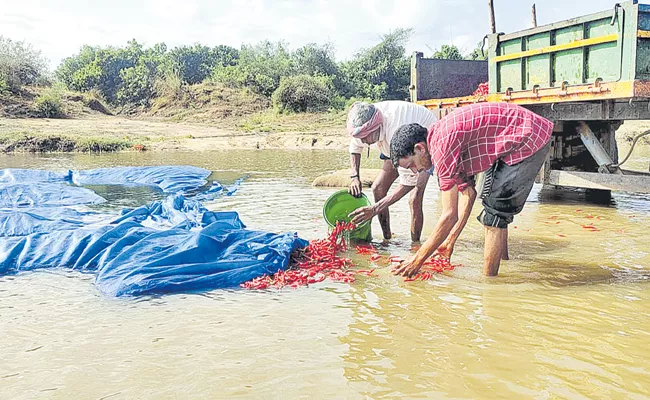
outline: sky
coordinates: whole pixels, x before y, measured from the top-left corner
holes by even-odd
[[[107,1],[85,0],[0,0],[0,34],[13,40],[24,40],[31,44],[49,60],[51,69],[57,68],[62,59],[77,53],[82,45],[121,46],[133,38],[147,47],[163,41],[170,48],[179,45],[199,43],[210,46],[224,44],[238,48],[243,44],[253,44],[263,40],[286,41],[292,49],[308,43],[333,43],[338,61],[348,59],[361,49],[372,46],[381,40],[381,35],[399,28],[413,28],[414,32],[407,46],[408,52],[421,51],[427,56],[444,44],[454,44],[465,52],[470,52],[489,30],[488,2],[484,0],[193,0],[115,0]],[[612,9],[616,1],[596,0],[538,0],[536,5],[538,26],[595,12]],[[518,0],[494,0],[497,31],[508,33],[531,27],[531,7],[534,1]]]

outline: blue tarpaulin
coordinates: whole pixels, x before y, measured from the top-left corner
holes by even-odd
[[[198,189],[207,183],[207,179],[211,173],[207,170],[200,168],[188,166],[179,167],[177,166],[154,166],[150,167],[127,167],[103,168],[91,170],[77,171],[73,172],[72,177],[72,181],[78,185],[137,185],[156,186],[166,193],[182,193]]]
[[[4,185],[0,183],[0,208],[34,207],[59,206],[69,206],[85,204],[98,204],[106,201],[100,196],[88,189],[65,184],[49,183],[14,183]]]
[[[115,296],[181,292],[234,287],[248,280],[285,269],[288,265],[291,252],[308,244],[294,233],[279,234],[247,229],[236,212],[211,212],[197,199],[214,199],[221,195],[231,195],[236,191],[241,181],[227,189],[214,181],[210,187],[206,186],[209,171],[193,167],[165,167],[113,168],[74,172],[72,181],[96,184],[139,184],[159,186],[161,190],[178,190],[165,199],[151,202],[138,208],[124,210],[120,216],[103,211],[71,208],[74,198],[88,205],[84,199],[104,200],[89,189],[70,185],[70,174],[23,170],[0,170],[0,191],[3,195],[0,202],[0,275],[46,268],[69,268],[96,274],[95,285],[105,294]],[[4,193],[15,193],[17,185],[33,200],[21,200],[15,196],[5,198]],[[188,199],[179,193],[202,188],[208,188]],[[138,179],[136,171],[148,171],[147,178]]]
[[[21,183],[53,182],[63,182],[72,180],[72,171],[60,172],[56,172],[45,170],[17,169],[4,169],[0,171],[0,184]]]

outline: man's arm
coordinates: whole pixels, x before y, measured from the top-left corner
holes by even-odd
[[[442,208],[442,213],[429,237],[411,260],[400,264],[397,268],[394,273],[410,277],[417,274],[423,263],[427,260],[449,235],[451,231],[459,220],[458,213],[459,194],[457,186],[454,186],[449,190],[441,192]]]
[[[349,193],[353,196],[358,198],[361,194],[362,190],[360,176],[360,169],[361,153],[350,153],[350,171],[351,183],[349,189]]]
[[[459,205],[459,209],[460,217],[454,226],[446,239],[434,254],[438,254],[447,258],[451,258],[455,244],[462,231],[466,225],[472,210],[477,194],[475,188],[472,186],[468,186],[464,191],[460,192]]]
[[[403,197],[412,190],[414,186],[408,186],[400,184],[397,189],[390,194],[381,199],[380,201],[371,206],[361,207],[352,212],[349,216],[352,217],[351,223],[360,224],[370,219],[392,205]]]

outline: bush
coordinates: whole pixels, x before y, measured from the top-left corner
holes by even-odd
[[[55,118],[63,116],[63,109],[61,99],[60,97],[57,97],[50,94],[40,95],[36,100],[35,104],[38,112],[41,117],[50,118]]]
[[[35,102],[36,109],[41,117],[48,118],[57,118],[62,117],[65,115],[63,111],[62,99],[64,95],[65,89],[62,84],[56,84],[45,90],[38,96]]]
[[[335,96],[329,79],[322,77],[315,77],[307,75],[296,75],[298,76],[288,77],[282,79],[278,88],[273,94],[273,100],[274,104],[280,111],[305,112],[325,111],[329,109]]]
[[[162,97],[173,100],[181,98],[183,93],[184,84],[179,71],[175,68],[169,68],[160,76],[158,76],[154,82],[153,88],[154,92],[157,97]]]

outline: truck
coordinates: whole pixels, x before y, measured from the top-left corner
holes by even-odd
[[[441,118],[456,108],[479,102],[505,102],[518,104],[554,122],[551,149],[536,182],[557,187],[581,188],[604,193],[615,191],[650,193],[650,172],[624,170],[622,166],[629,155],[620,161],[615,135],[618,128],[627,120],[650,120],[650,6],[633,0],[615,4],[612,9],[512,33],[497,33],[486,35],[483,44],[487,43],[487,61],[427,59],[421,52],[414,52],[411,61],[410,101],[426,106]],[[483,82],[489,83],[487,93],[474,90]],[[631,148],[643,136],[650,135],[650,130],[636,136]]]

